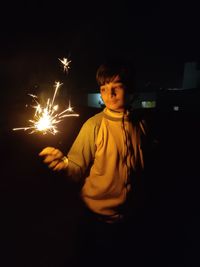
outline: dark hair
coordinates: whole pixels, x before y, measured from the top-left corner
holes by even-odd
[[[135,73],[133,65],[131,62],[123,60],[109,60],[99,66],[96,73],[96,80],[98,85],[101,86],[105,84],[106,83],[110,82],[117,76],[119,76],[121,81],[125,86],[127,89],[127,91],[133,90],[135,83]]]

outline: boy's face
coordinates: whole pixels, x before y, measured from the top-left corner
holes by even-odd
[[[114,111],[123,112],[125,109],[125,88],[124,84],[120,81],[120,77],[118,76],[117,76],[113,78],[113,80],[101,86],[100,87],[100,91],[102,99],[103,100],[106,107]]]

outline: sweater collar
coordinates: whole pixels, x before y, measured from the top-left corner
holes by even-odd
[[[126,120],[127,122],[129,119],[129,115],[130,115],[129,111],[122,112],[118,112],[111,110],[106,107],[105,107],[103,111],[104,115],[107,119],[118,121]]]

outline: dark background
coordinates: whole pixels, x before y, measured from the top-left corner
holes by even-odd
[[[70,74],[67,80],[68,90],[84,90],[88,91],[97,90],[95,79],[96,67],[108,56],[115,56],[132,59],[136,66],[138,87],[144,87],[147,82],[163,87],[181,87],[183,67],[184,62],[193,61],[199,59],[199,35],[198,4],[192,1],[185,3],[165,1],[150,2],[146,1],[134,2],[128,1],[118,2],[110,1],[73,3],[69,1],[53,3],[44,1],[9,3],[1,10],[1,72],[3,73],[1,82],[9,87],[11,93],[22,92],[36,85],[50,84],[62,76],[57,58],[69,57],[72,61]]]
[[[0,92],[1,102],[0,112],[1,134],[1,222],[2,266],[64,266],[72,266],[75,226],[79,217],[80,204],[76,196],[77,188],[60,174],[51,173],[42,163],[38,155],[41,149],[48,145],[54,145],[67,152],[84,121],[98,110],[83,106],[75,107],[76,112],[80,113],[81,117],[67,119],[60,126],[61,132],[55,136],[30,135],[23,131],[13,132],[12,128],[17,127],[27,120],[25,105],[29,100],[27,93],[50,94],[54,83],[58,79],[64,82],[59,98],[66,97],[66,99],[74,93],[78,96],[79,92],[98,92],[95,80],[96,68],[108,55],[131,59],[135,62],[137,74],[137,91],[142,90],[149,82],[154,88],[182,87],[184,62],[199,61],[199,29],[198,4],[193,2],[141,1],[137,3],[131,1],[71,2],[24,1],[15,3],[9,2],[2,4],[0,23],[1,32],[0,57],[1,88]],[[149,121],[158,144],[155,154],[148,166],[150,170],[147,183],[148,201],[146,213],[146,227],[152,235],[152,247],[150,246],[151,261],[147,266],[154,264],[161,266],[199,266],[199,192],[198,156],[199,138],[199,110],[176,113],[162,110],[145,111],[144,115]],[[64,74],[58,59],[68,57],[72,60],[71,67],[68,74]]]

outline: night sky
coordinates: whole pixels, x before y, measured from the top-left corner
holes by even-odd
[[[140,1],[136,4],[132,1],[105,1],[89,3],[84,1],[79,3],[65,1],[65,3],[41,1],[23,2],[15,3],[7,3],[2,10],[1,25],[1,73],[3,86],[8,87],[10,92],[22,92],[39,84],[40,86],[52,84],[57,79],[63,79],[67,84],[69,90],[88,91],[94,91],[98,89],[95,80],[96,67],[108,56],[115,56],[132,59],[136,64],[138,87],[143,87],[150,82],[155,86],[162,87],[181,87],[183,67],[183,62],[197,60],[199,56],[199,38],[198,33],[199,23],[197,13],[198,8],[190,0],[187,4],[182,2],[178,4],[167,1],[156,2],[152,1]],[[69,57],[72,61],[70,73],[66,79],[63,74],[57,58]]]

